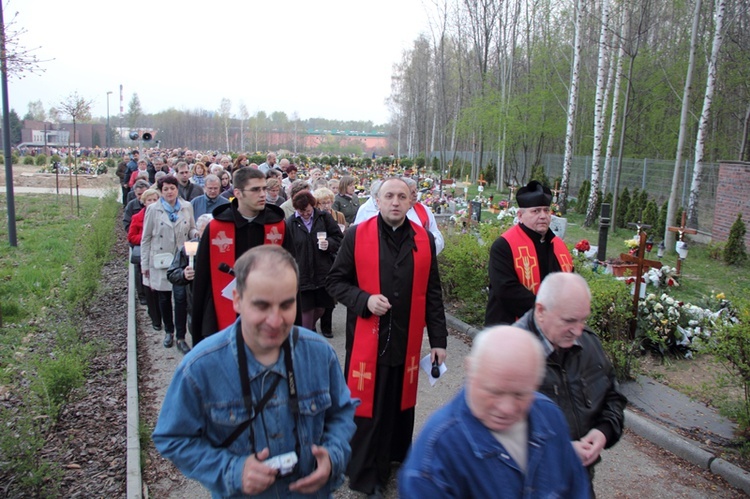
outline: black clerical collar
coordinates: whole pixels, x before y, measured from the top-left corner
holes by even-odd
[[[551,229],[548,229],[546,234],[542,235],[535,231],[527,227],[523,224],[519,223],[520,226],[525,233],[536,243],[546,243],[550,241],[554,236],[554,232],[551,231]]]

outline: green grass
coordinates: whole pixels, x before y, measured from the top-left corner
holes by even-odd
[[[14,404],[0,412],[0,476],[14,476],[23,493],[35,496],[53,496],[60,476],[58,464],[48,462],[42,453],[47,434],[76,390],[84,386],[90,357],[95,355],[99,346],[96,342],[81,342],[80,313],[93,297],[100,281],[102,267],[108,257],[115,239],[114,226],[118,222],[119,204],[111,197],[102,200],[81,197],[80,216],[71,215],[70,198],[45,195],[23,195],[15,197],[17,247],[11,247],[8,240],[7,209],[6,198],[0,195],[0,279],[0,310],[2,314],[0,333],[0,385],[10,386]]]

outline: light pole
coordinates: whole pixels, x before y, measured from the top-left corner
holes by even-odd
[[[110,91],[106,91],[107,101],[107,114],[106,133],[106,137],[105,141],[106,145],[106,148],[109,149],[110,145],[110,121],[109,100],[109,96],[114,92]]]

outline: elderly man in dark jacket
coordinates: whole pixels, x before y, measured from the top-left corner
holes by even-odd
[[[624,410],[627,400],[619,390],[612,365],[608,359],[596,334],[584,325],[590,314],[591,295],[587,283],[580,275],[571,273],[552,273],[543,280],[536,298],[535,306],[514,324],[535,334],[543,343],[547,357],[546,377],[539,390],[557,403],[565,415],[569,424],[573,446],[593,481],[593,466],[601,460],[600,454],[602,450],[613,446],[621,437],[624,421]]]

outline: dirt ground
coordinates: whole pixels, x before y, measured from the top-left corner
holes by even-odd
[[[34,187],[55,188],[59,184],[61,188],[70,186],[71,177],[66,174],[57,175],[53,173],[39,173],[40,167],[36,166],[20,165],[13,165],[12,170],[14,180],[13,185],[17,187]],[[79,188],[105,188],[119,185],[119,180],[114,173],[114,169],[110,169],[106,174],[100,175],[77,175],[78,184]],[[5,167],[0,167],[0,186],[6,186],[6,178]],[[75,185],[76,176],[72,177],[73,185]]]

